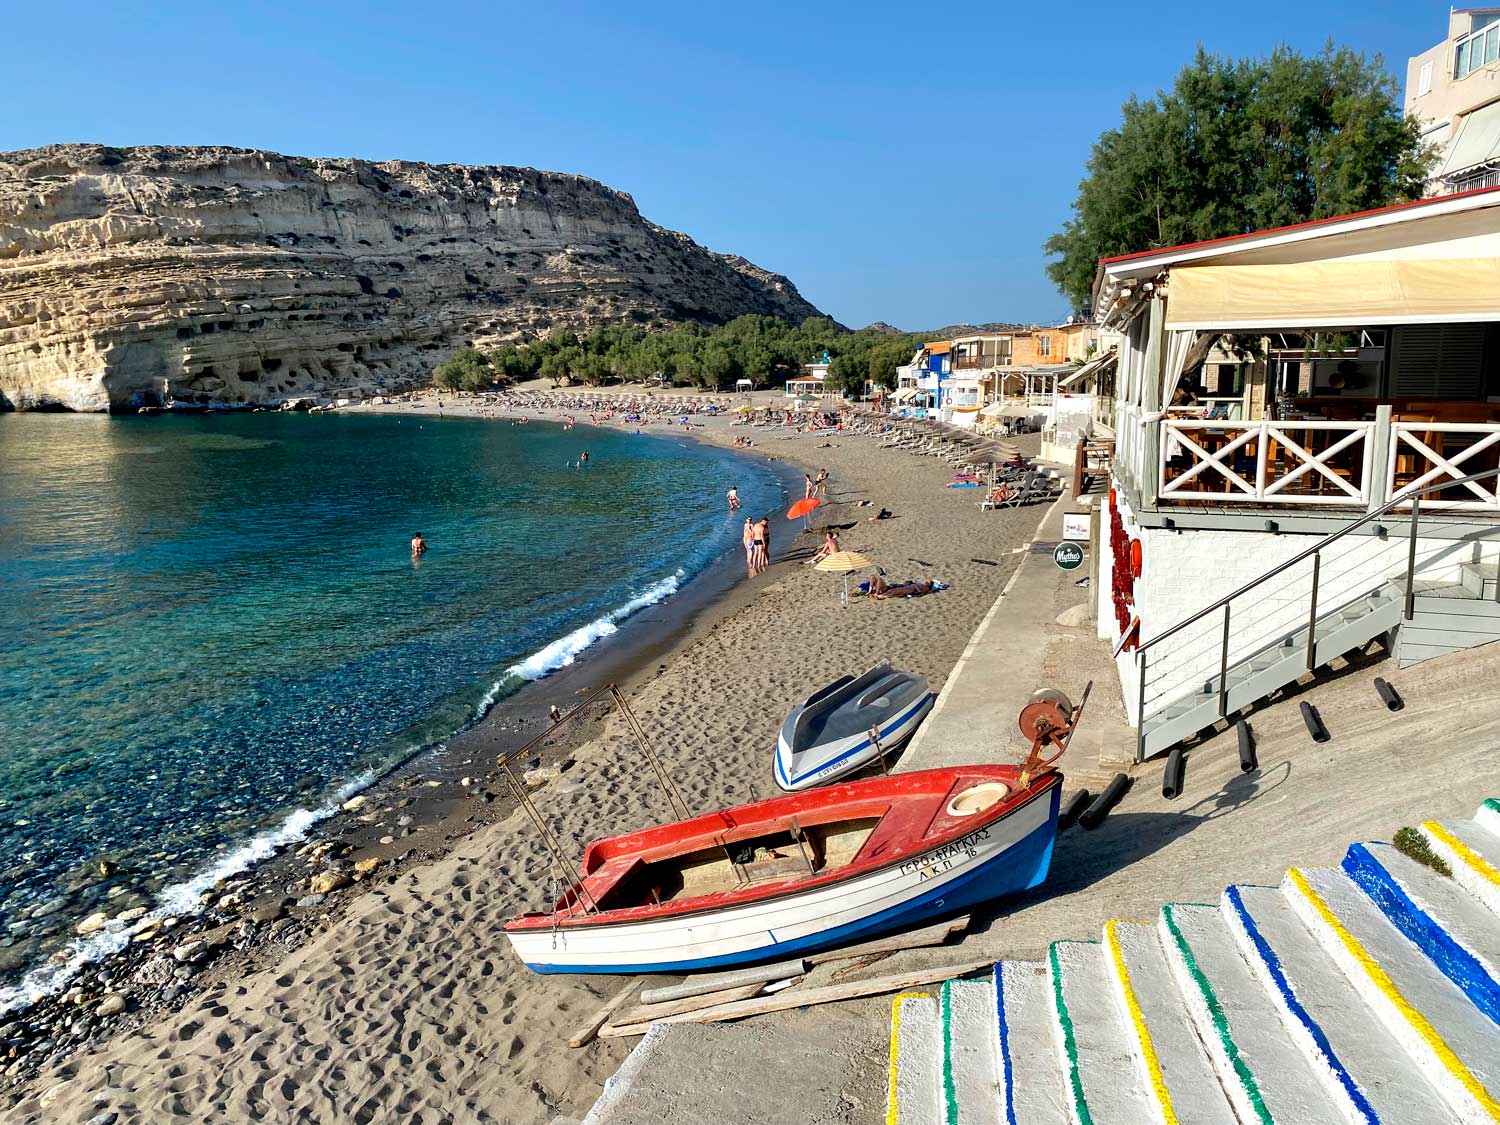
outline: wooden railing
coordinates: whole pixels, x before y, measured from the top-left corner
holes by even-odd
[[[1371,496],[1375,422],[1279,421],[1239,422],[1166,418],[1161,423],[1158,499],[1190,502],[1367,506]]]
[[[1388,495],[1395,500],[1500,466],[1500,423],[1453,423],[1404,421],[1392,423],[1387,471]],[[1495,477],[1480,481],[1468,480],[1437,492],[1428,492],[1421,502],[1426,508],[1500,512],[1500,488]]]

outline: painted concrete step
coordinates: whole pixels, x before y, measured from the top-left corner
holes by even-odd
[[[1240,951],[1278,1009],[1291,1038],[1316,1066],[1325,1067],[1355,1113],[1353,1119],[1371,1122],[1444,1122],[1460,1120],[1403,1046],[1369,1010],[1351,983],[1330,959],[1278,888],[1237,885],[1227,888],[1220,906]]]
[[[1500,836],[1475,821],[1426,821],[1420,827],[1434,851],[1450,865],[1455,879],[1469,892],[1477,897],[1493,912],[1500,916]]]
[[[1170,904],[1162,908],[1158,929],[1173,975],[1198,1035],[1208,1051],[1219,1082],[1243,1123],[1362,1121],[1352,1099],[1325,1066],[1318,1064],[1290,1037],[1276,1003],[1241,954],[1224,915],[1218,908],[1206,905]]]
[[[1152,1100],[1156,1119],[1170,1124],[1179,1120],[1212,1125],[1236,1125],[1236,1116],[1196,1033],[1183,998],[1177,988],[1155,926],[1112,920],[1104,927],[1104,945],[1117,1000],[1148,1097]]]
[[[1496,593],[1497,567],[1494,561],[1482,564],[1473,562],[1463,563],[1460,568],[1462,587],[1476,598],[1494,599]]]
[[[1088,1125],[1118,1122],[1143,1123],[1161,1120],[1146,1090],[1129,1044],[1130,1038],[1113,996],[1109,970],[1102,947],[1098,942],[1056,941],[1049,950],[1049,968],[1056,1018],[1055,1028],[1063,1078],[1070,1099],[1070,1116],[1076,1125]]]
[[[1382,912],[1388,921],[1427,955],[1432,964],[1467,995],[1470,1001],[1493,1022],[1500,1024],[1500,921],[1452,879],[1404,855],[1389,843],[1352,844],[1340,867]]]
[[[1003,1119],[999,1074],[995,986],[992,980],[950,980],[943,983],[941,994],[941,1012],[943,1027],[942,1089],[945,1118],[948,1125],[1001,1125]]]
[[[1290,904],[1371,1009],[1425,1071],[1449,1103],[1466,1120],[1500,1120],[1500,1029],[1413,945],[1343,871],[1332,868],[1292,868],[1281,886]]]
[[[943,1033],[938,1002],[928,992],[908,992],[897,995],[892,1004],[891,1040],[889,1068],[887,1125],[944,1125],[944,1110],[941,1087]]]
[[[1476,824],[1500,838],[1500,800],[1491,798],[1486,800],[1479,806],[1474,818]]]
[[[1048,966],[1042,962],[1004,962],[995,966],[993,980],[997,995],[997,1042],[999,1090],[1003,1121],[1008,1125],[1066,1125],[1070,1120],[1071,1097],[1060,1072],[1056,1009]]]

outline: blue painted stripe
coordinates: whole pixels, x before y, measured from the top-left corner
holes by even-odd
[[[839,945],[880,932],[932,921],[978,903],[1030,889],[1045,881],[1053,854],[1061,785],[1052,788],[1048,821],[979,867],[960,878],[873,915],[802,938],[770,943],[732,954],[667,962],[550,964],[527,963],[529,969],[540,974],[592,973],[623,974],[682,971],[731,966],[785,957]]]
[[[865,740],[829,761],[792,778],[788,779],[781,761],[780,753],[776,755],[775,765],[779,782],[784,781],[783,787],[797,785],[811,777],[820,774],[845,761],[850,757],[865,750],[872,748],[873,742],[867,738]],[[883,739],[918,711],[927,706],[935,699],[935,695],[929,692],[920,700],[881,729],[881,735]]]
[[[1005,1014],[1003,976],[1002,965],[998,963],[993,967],[993,975],[996,997],[996,1010],[1001,1068],[1005,1089],[1005,1099],[1004,1104],[1006,1125],[1017,1125],[1014,1103],[1014,1081],[1008,1025]]]
[[[1225,892],[1227,898],[1269,972],[1288,1009],[1309,1034],[1356,1109],[1367,1122],[1379,1123],[1378,1115],[1333,1050],[1321,1028],[1303,1007],[1286,978],[1279,959],[1253,921],[1244,903],[1239,887],[1231,884]]]
[[[1500,1026],[1500,985],[1478,959],[1450,936],[1445,927],[1420,908],[1404,891],[1397,880],[1363,844],[1355,843],[1348,850],[1341,866],[1345,872],[1379,908],[1388,920],[1409,940],[1493,1022]]]

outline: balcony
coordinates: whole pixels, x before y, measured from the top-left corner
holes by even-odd
[[[1500,422],[1447,421],[1394,417],[1390,406],[1380,406],[1371,420],[1234,421],[1170,416],[1147,422],[1139,408],[1121,406],[1116,462],[1128,483],[1159,510],[1186,509],[1315,511],[1319,509],[1370,510],[1432,485],[1500,467]],[[1422,498],[1422,509],[1464,514],[1500,515],[1500,491],[1494,481],[1470,482]]]
[[[950,366],[953,371],[965,370],[970,371],[987,370],[1010,365],[1011,359],[1009,355],[955,355],[951,357]]]

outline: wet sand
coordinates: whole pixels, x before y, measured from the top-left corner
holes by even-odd
[[[278,958],[263,950],[260,970],[202,975],[211,984],[181,1007],[73,1056],[11,1095],[10,1119],[83,1123],[113,1110],[122,1121],[533,1121],[582,1116],[633,1041],[608,1040],[570,1051],[564,1041],[620,983],[613,977],[534,977],[513,957],[500,928],[513,913],[545,905],[550,880],[545,854],[524,820],[493,801],[487,818],[460,805],[440,829],[444,837],[468,828],[432,855],[410,855],[402,866],[335,894],[299,945]],[[923,674],[939,689],[1036,526],[1035,511],[979,512],[979,490],[944,488],[953,471],[945,461],[884,448],[872,437],[817,437],[729,426],[723,418],[692,434],[729,445],[733,434],[750,433],[757,453],[831,475],[830,499],[816,522],[850,524],[841,544],[882,564],[891,579],[931,576],[953,588],[922,600],[838,602],[839,579],[801,563],[819,540],[782,519],[772,545],[791,552],[762,576],[741,582],[686,623],[661,621],[659,644],[633,669],[610,669],[604,653],[572,691],[585,690],[604,675],[627,682],[632,705],[694,812],[768,797],[775,732],[787,710],[814,687],[883,659]],[[590,839],[668,819],[671,812],[619,718],[599,710],[560,753],[575,764],[535,795],[543,815],[576,857]],[[495,748],[483,725],[451,746],[476,789],[502,789],[481,758]],[[866,516],[881,505],[897,517],[871,524]],[[704,482],[722,495],[725,482]]]

